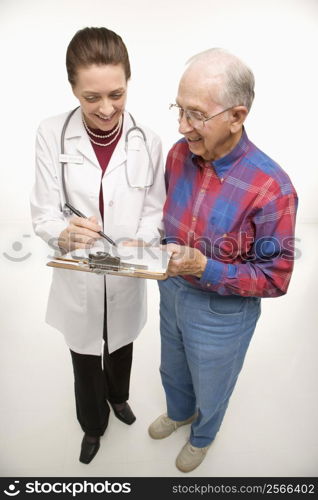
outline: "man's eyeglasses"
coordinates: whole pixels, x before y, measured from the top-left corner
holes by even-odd
[[[184,109],[177,104],[170,104],[168,109],[175,111],[178,115],[178,121],[180,122],[184,115],[185,115],[187,121],[195,128],[204,127],[205,122],[212,119],[229,110],[233,108],[232,106],[221,111],[207,118],[202,112],[193,110],[188,110]]]

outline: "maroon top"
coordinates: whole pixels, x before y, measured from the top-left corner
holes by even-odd
[[[92,142],[91,143],[99,163],[102,170],[102,179],[110,160],[113,153],[117,145],[122,134],[122,124],[121,129],[115,141],[108,146],[101,146],[97,145]],[[88,133],[88,136],[96,142],[103,144],[104,143],[108,143],[115,135],[105,138],[98,138]],[[102,184],[100,188],[99,203],[99,207],[102,219],[103,221],[104,209],[102,186]],[[116,125],[112,130],[108,131],[104,131],[97,129],[93,129],[88,127],[89,131],[99,135],[104,135],[109,134],[118,126]]]

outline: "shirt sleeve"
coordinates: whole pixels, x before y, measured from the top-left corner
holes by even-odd
[[[255,229],[251,251],[240,263],[225,263],[214,258],[209,258],[204,272],[199,281],[208,290],[216,291],[222,295],[235,294],[245,296],[274,297],[286,294],[294,264],[295,222],[297,207],[297,197],[295,193],[290,193],[279,197],[265,205],[262,210],[257,213],[253,219],[253,225]]]

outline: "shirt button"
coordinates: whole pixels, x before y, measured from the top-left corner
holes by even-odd
[[[221,179],[220,177],[220,181],[222,184],[224,180],[223,176]]]
[[[228,236],[227,233],[224,233],[222,237],[227,237]]]
[[[207,191],[205,189],[200,189],[202,190],[199,192],[204,193]]]
[[[192,221],[196,221],[197,219],[194,215],[192,218]]]
[[[113,206],[114,202],[111,200],[108,205],[111,207]]]
[[[210,287],[212,285],[209,283],[207,283],[207,287]]]

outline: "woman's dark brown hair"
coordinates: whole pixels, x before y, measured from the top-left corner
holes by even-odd
[[[102,27],[98,28],[94,27],[87,27],[76,32],[68,46],[66,56],[66,65],[69,82],[73,87],[76,83],[77,70],[81,67],[87,67],[94,64],[99,65],[110,64],[115,65],[122,64],[125,72],[126,80],[130,78],[131,74],[129,58],[126,47],[119,35],[109,29]]]

